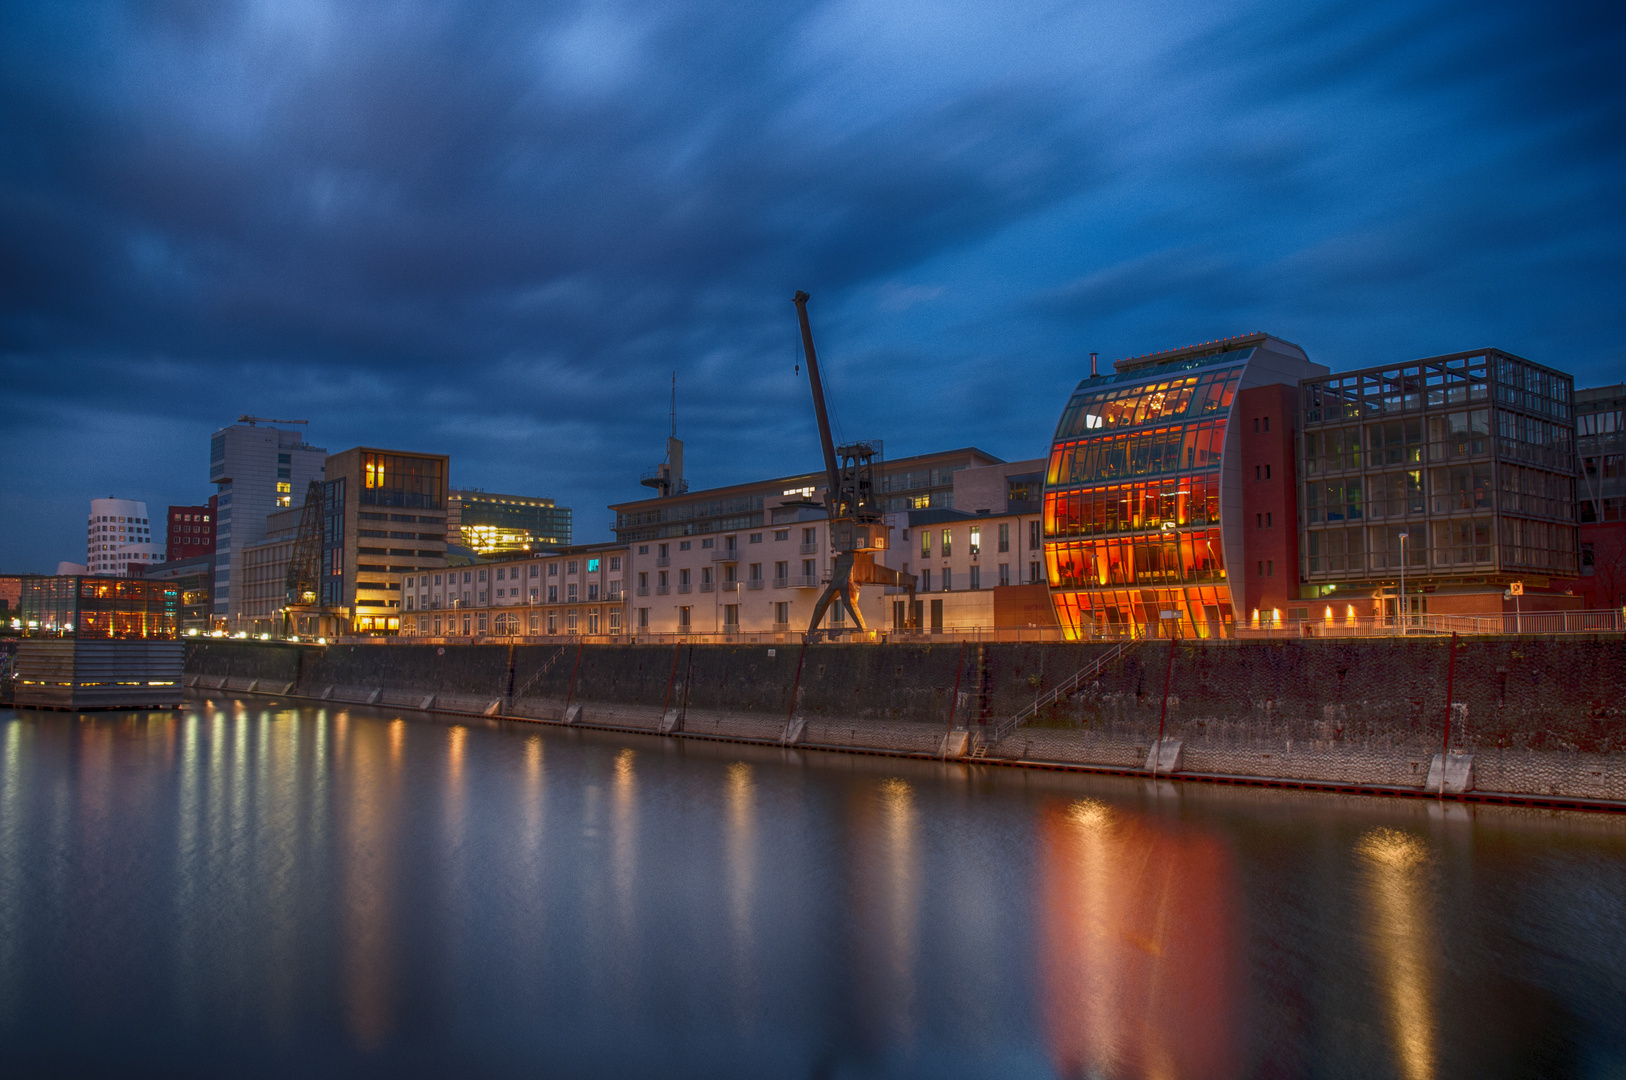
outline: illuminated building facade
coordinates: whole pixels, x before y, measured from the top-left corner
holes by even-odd
[[[302,432],[254,423],[237,423],[214,432],[210,446],[210,482],[216,485],[214,532],[216,560],[216,578],[213,594],[215,622],[223,629],[238,630],[244,598],[244,549],[265,540],[265,521],[274,511],[302,504],[310,481],[322,479],[327,450],[306,444]]]
[[[91,574],[125,576],[131,564],[146,565],[163,561],[163,548],[155,541],[145,502],[131,500],[107,498],[93,500],[87,526],[87,558],[85,566]]]
[[[491,493],[476,489],[454,489],[448,493],[448,532],[454,542],[481,555],[537,551],[570,546],[572,534],[572,509],[556,506],[552,499]]]
[[[394,633],[400,629],[401,574],[445,568],[448,456],[359,447],[327,457],[325,468],[322,565],[319,573],[321,606],[342,613],[355,633]]]
[[[172,562],[213,554],[215,550],[215,523],[216,515],[213,496],[208,504],[193,506],[168,506],[166,545],[166,561]]]
[[[21,575],[20,603],[22,630],[26,636],[72,637],[78,639],[132,639],[171,640],[177,638],[180,609],[179,589],[173,583],[132,578],[93,576],[49,576]]]
[[[1582,605],[1553,584],[1578,575],[1573,384],[1570,376],[1498,350],[1479,350],[1304,380],[1300,385],[1303,542],[1301,549],[1301,618],[1392,618],[1398,615],[1400,574],[1404,560],[1406,611],[1413,615],[1512,614],[1516,605],[1502,593],[1516,580],[1526,589],[1520,611],[1551,610]]]
[[[1043,521],[1047,578],[1057,615],[1067,636],[1230,636],[1259,609],[1278,610],[1295,591],[1294,564],[1280,553],[1294,529],[1292,430],[1299,379],[1327,373],[1296,346],[1263,333],[1117,361],[1111,373],[1093,375],[1079,383],[1057,426],[1045,477]]]

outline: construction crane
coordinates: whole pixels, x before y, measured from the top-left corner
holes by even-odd
[[[257,423],[275,424],[293,424],[308,425],[309,421],[301,419],[278,419],[241,415],[237,418],[239,423],[246,423],[254,427]]]
[[[859,633],[867,630],[857,602],[861,584],[877,584],[903,587],[908,591],[907,623],[914,623],[916,577],[876,562],[876,554],[890,547],[890,526],[886,524],[880,502],[876,501],[873,479],[873,463],[880,450],[877,442],[861,441],[837,447],[833,439],[806,306],[810,294],[798,290],[793,299],[797,309],[826,470],[826,504],[834,562],[832,575],[815,606],[808,632],[812,637],[832,603],[844,605]]]

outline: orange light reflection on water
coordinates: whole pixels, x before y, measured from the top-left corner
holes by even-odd
[[[1239,1074],[1237,904],[1230,855],[1220,843],[1206,835],[1164,828],[1152,820],[1088,799],[1049,806],[1039,821],[1041,892],[1038,942],[1044,1020],[1054,1064],[1061,1076],[1228,1078]]]

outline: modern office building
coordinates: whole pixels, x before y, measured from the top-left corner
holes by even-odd
[[[94,575],[127,576],[130,564],[145,565],[164,561],[164,548],[155,541],[146,505],[140,501],[109,498],[92,500],[87,526],[87,573]]]
[[[555,549],[570,546],[572,534],[572,510],[556,506],[552,499],[491,493],[475,488],[449,490],[447,504],[447,528],[450,541],[485,556]]]
[[[1571,376],[1492,348],[1305,379],[1300,386],[1302,540],[1300,562],[1302,617],[1395,617],[1400,611],[1400,577],[1404,567],[1406,611],[1413,615],[1498,614],[1515,610],[1507,587],[1521,582],[1524,612],[1581,606],[1553,582],[1578,576],[1573,395]]]
[[[191,559],[202,555],[212,555],[215,550],[216,497],[212,497],[207,504],[194,506],[169,506],[167,514],[166,562]]]
[[[1047,578],[1059,620],[1069,637],[1108,635],[1221,637],[1234,635],[1237,626],[1268,620],[1296,594],[1293,427],[1300,379],[1327,373],[1296,345],[1259,333],[1117,361],[1111,373],[1093,374],[1078,384],[1057,425],[1046,473],[1043,519]]]
[[[304,507],[303,503],[269,514],[265,527],[265,539],[244,549],[239,621],[242,629],[251,634],[271,633],[279,635],[289,632],[284,619],[284,609],[288,607],[287,570],[293,554]]]
[[[139,575],[146,580],[171,584],[179,590],[179,627],[182,634],[205,633],[212,628],[212,589],[214,581],[214,555],[204,554],[185,559],[171,560],[145,567]]]
[[[1575,394],[1576,454],[1579,461],[1576,516],[1579,525],[1580,577],[1575,583],[1588,608],[1618,607],[1626,603],[1626,386],[1618,385],[1578,389]]]
[[[323,548],[319,602],[323,608],[338,614],[355,633],[394,633],[400,629],[401,576],[446,568],[448,456],[358,446],[327,458],[323,520]]]
[[[243,554],[246,547],[265,540],[265,521],[274,511],[303,503],[309,481],[322,480],[327,451],[307,444],[302,432],[245,421],[219,430],[211,438],[210,481],[217,486],[215,521],[216,578],[213,602],[216,625],[234,632],[243,628],[238,625],[243,587]]]

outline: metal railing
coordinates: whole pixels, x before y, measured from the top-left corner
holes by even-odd
[[[1619,609],[1581,611],[1515,612],[1480,614],[1414,614],[1399,618],[1392,616],[1334,616],[1330,618],[1285,621],[1279,624],[1243,625],[1235,629],[1234,636],[1241,640],[1298,637],[1390,637],[1450,635],[1552,635],[1626,632],[1626,613]]]
[[[990,724],[982,736],[985,747],[995,745],[1022,724],[1033,718],[1044,708],[1074,693],[1086,682],[1096,677],[1110,664],[1118,660],[1131,648],[1148,639],[1131,638],[1122,640],[1104,653],[1096,657],[1050,691],[1035,698],[1032,704],[1025,706],[1015,714]]]
[[[818,553],[820,546],[816,543],[803,543],[799,545],[799,553],[802,555],[813,555]]]
[[[751,590],[759,590],[764,588],[765,584],[765,580],[761,578],[750,578],[746,580],[746,587]]]

